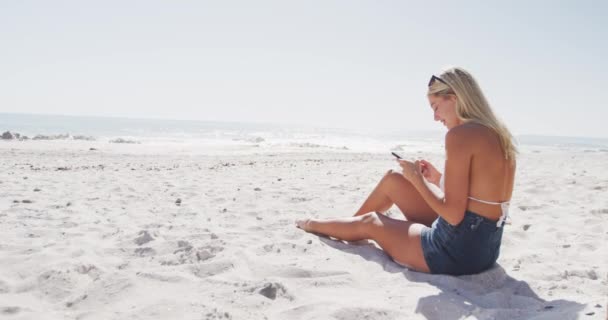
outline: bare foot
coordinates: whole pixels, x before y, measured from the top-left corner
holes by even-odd
[[[310,225],[309,227],[310,219],[304,219],[302,220],[296,220],[296,227],[297,227],[307,232],[310,230]]]

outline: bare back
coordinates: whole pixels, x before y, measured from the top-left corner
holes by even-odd
[[[487,201],[496,202],[505,202],[510,201],[513,192],[516,163],[514,159],[505,159],[498,135],[492,130],[484,126],[477,124],[467,124],[474,133],[471,143],[472,149],[469,191],[469,196]],[[486,204],[476,201],[469,200],[466,209],[493,220],[497,220],[501,215],[501,207],[497,205]]]

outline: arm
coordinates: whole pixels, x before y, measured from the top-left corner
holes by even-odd
[[[467,205],[468,199],[470,166],[472,154],[469,141],[473,137],[468,137],[468,133],[466,129],[457,127],[449,131],[446,137],[446,152],[447,156],[445,173],[445,195],[443,199],[437,198],[433,192],[423,183],[422,166],[418,160],[414,163],[406,161],[400,161],[400,165],[403,167],[404,177],[410,181],[430,207],[440,216],[445,220],[452,225],[456,225],[462,221]]]

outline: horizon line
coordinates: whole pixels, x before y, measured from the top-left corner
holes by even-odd
[[[188,122],[242,124],[250,124],[276,126],[281,126],[292,125],[317,129],[350,130],[356,130],[355,128],[343,127],[332,127],[307,123],[301,123],[287,122],[281,123],[269,121],[245,121],[223,120],[180,119],[176,118],[148,117],[144,116],[140,117],[128,116],[102,115],[88,115],[66,114],[40,113],[16,112],[8,112],[0,111],[0,115],[35,116],[47,116],[58,117],[75,118],[79,117],[84,118],[115,119],[138,120],[142,120],[146,121],[157,120],[181,122]],[[552,138],[579,138],[601,140],[608,140],[608,136],[603,137],[599,136],[585,136],[563,135],[557,135],[542,133],[523,133],[521,134],[515,134],[514,137],[519,138],[531,138],[535,137]],[[441,132],[437,130],[414,130],[392,129],[388,129],[386,133],[423,133],[436,134]],[[378,130],[366,129],[376,132]],[[0,128],[3,132],[5,129]]]

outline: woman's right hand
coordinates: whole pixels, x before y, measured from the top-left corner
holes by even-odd
[[[422,168],[422,174],[425,179],[430,182],[438,186],[439,186],[440,181],[442,174],[429,162],[425,160],[420,160],[420,161]]]

